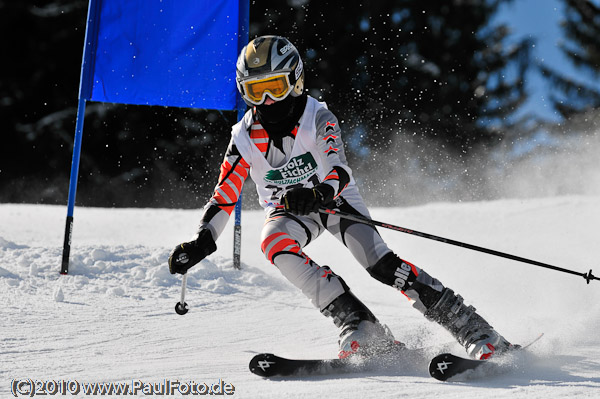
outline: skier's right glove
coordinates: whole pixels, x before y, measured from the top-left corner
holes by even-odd
[[[308,188],[302,187],[294,188],[284,193],[282,200],[285,211],[289,212],[296,215],[307,215],[313,212],[317,212],[321,206],[324,206],[332,201],[334,196],[334,189],[330,185],[323,183],[319,183],[313,188]]]
[[[180,244],[170,254],[168,262],[169,266],[169,270],[171,274],[179,273],[180,274],[185,274],[187,270],[198,263],[207,256],[216,251],[217,247],[209,229],[201,229],[196,239],[192,241]]]

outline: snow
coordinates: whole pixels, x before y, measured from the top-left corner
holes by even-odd
[[[248,211],[243,214],[242,272],[232,269],[232,233],[229,227],[218,242],[218,251],[189,271],[186,300],[191,310],[182,317],[173,311],[181,292],[181,277],[169,275],[166,263],[171,248],[193,235],[202,210],[76,208],[69,276],[59,275],[66,207],[59,206],[1,204],[0,211],[0,397],[9,397],[12,379],[75,380],[82,382],[155,382],[167,379],[211,384],[222,380],[235,386],[234,397],[249,398],[337,398],[425,397],[466,398],[481,396],[499,398],[597,397],[600,392],[600,280],[586,284],[583,278],[487,255],[388,230],[379,230],[390,246],[402,257],[418,265],[462,295],[510,341],[526,344],[543,331],[546,335],[531,348],[531,353],[500,375],[443,384],[429,377],[424,364],[402,370],[378,370],[360,374],[293,379],[265,380],[248,372],[248,361],[256,352],[272,352],[285,357],[331,357],[337,354],[337,331],[330,319],[324,317],[266,261],[260,251],[259,234],[263,221],[263,211]],[[465,203],[438,203],[408,208],[374,208],[371,213],[375,219],[583,272],[593,269],[600,276],[597,227],[600,223],[600,196],[564,197]],[[453,342],[451,336],[411,308],[402,294],[371,279],[339,242],[326,233],[305,250],[317,263],[330,265],[392,330],[397,338],[411,347],[433,347]],[[463,354],[459,345],[451,343],[452,352]]]

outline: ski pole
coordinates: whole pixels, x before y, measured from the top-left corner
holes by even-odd
[[[184,274],[182,279],[182,283],[181,296],[180,300],[175,306],[175,310],[177,314],[182,315],[186,314],[189,310],[188,305],[185,301],[185,296],[187,281],[187,274]]]
[[[481,247],[429,234],[398,226],[373,220],[363,216],[325,208],[320,208],[319,212],[325,214],[337,216],[349,220],[374,226],[381,227],[437,241],[448,244],[457,246],[476,251],[481,252],[508,259],[558,271],[583,277],[589,285],[591,280],[600,280],[600,278],[593,275],[591,270],[587,273],[583,273],[559,267],[513,255],[494,250]]]

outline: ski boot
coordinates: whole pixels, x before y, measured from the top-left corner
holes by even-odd
[[[441,296],[437,303],[425,312],[425,316],[430,320],[437,322],[448,330],[466,350],[469,357],[478,360],[482,360],[487,359],[512,349],[518,348],[518,345],[513,345],[498,333],[494,329],[488,322],[475,312],[477,310],[472,306],[466,306],[463,302],[463,298],[459,295],[455,295],[451,289],[445,288],[442,292]]]
[[[336,326],[341,328],[340,337],[338,342],[340,348],[338,356],[341,360],[352,356],[366,358],[386,354],[402,349],[405,345],[395,340],[391,332],[387,326],[382,325],[368,308],[350,292],[347,291],[336,299],[322,311],[325,316],[332,317]]]

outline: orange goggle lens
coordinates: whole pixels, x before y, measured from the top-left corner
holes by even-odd
[[[247,81],[243,82],[244,89],[246,98],[257,105],[263,102],[268,91],[274,98],[282,98],[289,92],[290,86],[287,74],[283,74],[281,75],[271,76],[267,78]]]

